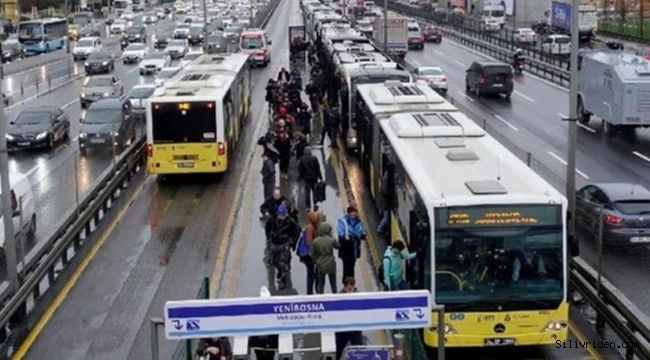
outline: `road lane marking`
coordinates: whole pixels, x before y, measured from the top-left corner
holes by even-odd
[[[594,129],[585,124],[583,124],[578,121],[577,124],[580,127],[592,133],[596,133],[597,131]],[[560,113],[557,113],[558,116],[563,120],[569,119],[568,118],[568,116],[564,114]]]
[[[473,103],[476,101],[470,96],[466,94],[462,91],[458,90],[457,92],[466,99]]]
[[[576,337],[580,342],[585,343],[589,341],[586,337],[581,331],[575,324],[573,321],[569,320],[569,329]],[[604,357],[596,351],[593,347],[588,346],[584,348],[587,352],[588,352],[592,359],[600,360],[604,360]]]
[[[638,157],[648,162],[650,162],[650,157],[647,156],[637,151],[632,151],[633,154]]]
[[[436,49],[432,49],[434,53],[435,52],[437,54],[442,56],[443,55],[442,52]]]
[[[514,90],[515,95],[519,96],[520,97],[533,103],[535,103],[535,100],[532,98],[524,94],[523,93],[516,90]]]
[[[131,207],[131,205],[147,183],[146,176],[142,183],[133,193],[124,206],[102,234],[100,238],[95,242],[85,257],[81,261],[68,280],[47,309],[30,332],[25,340],[20,346],[12,358],[18,360],[23,359],[40,334],[62,304],[81,277],[90,263],[104,244],[112,234],[116,227],[121,221],[126,213]]]
[[[139,70],[139,67],[135,67],[131,69],[126,72],[128,74],[132,73]]]
[[[257,148],[255,145],[249,152],[245,165],[238,180],[235,195],[231,203],[232,205],[227,217],[225,228],[226,229],[221,242],[215,262],[215,266],[210,279],[210,298],[216,298],[220,290],[219,288],[225,274],[226,257],[231,243],[234,230],[235,222],[245,182],[247,178],[247,173],[246,169],[250,169],[254,155]],[[268,116],[268,103],[265,103],[261,110],[260,116],[258,120],[257,125],[253,134],[253,140],[258,139],[263,128],[263,125],[267,123],[265,116]]]
[[[453,59],[454,62],[460,66],[460,67],[464,68],[467,66],[464,63],[459,61],[455,59]]]
[[[493,117],[502,122],[515,131],[519,131],[517,127],[516,127],[508,121],[499,115],[497,114],[492,114]]]
[[[547,151],[548,154],[555,159],[561,163],[566,166],[568,165],[567,161],[563,159],[552,151]],[[586,174],[577,168],[575,169],[576,173],[588,180],[591,178]]]
[[[62,106],[62,109],[64,109],[72,105],[77,102],[79,102],[79,98],[77,98],[67,103]]]
[[[422,64],[417,60],[412,58],[411,57],[410,62],[414,63],[418,67],[422,66]]]

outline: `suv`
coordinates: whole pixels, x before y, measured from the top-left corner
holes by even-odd
[[[477,97],[483,94],[504,94],[506,99],[510,99],[513,89],[513,70],[511,66],[505,63],[482,61],[474,61],[466,72],[465,83],[466,92],[474,93]]]
[[[128,145],[129,141],[135,140],[136,132],[134,121],[131,117],[131,104],[129,99],[125,98],[102,99],[97,101],[90,106],[81,122],[81,127],[79,135],[80,154],[84,155],[89,147],[99,147],[109,149],[114,149],[117,154]]]

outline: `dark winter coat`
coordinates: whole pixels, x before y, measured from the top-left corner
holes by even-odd
[[[320,165],[317,158],[312,154],[310,150],[305,149],[304,154],[300,159],[299,164],[299,174],[300,178],[309,181],[314,181],[322,179]]]

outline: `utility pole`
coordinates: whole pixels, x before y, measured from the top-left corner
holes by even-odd
[[[387,27],[388,21],[388,0],[384,0],[384,17],[383,32],[384,30],[383,37],[383,44],[384,50],[387,55],[388,52],[387,40],[388,38],[387,33],[388,25]]]
[[[567,171],[566,178],[566,195],[568,199],[568,204],[569,218],[568,229],[569,239],[575,239],[575,215],[576,201],[575,197],[576,189],[576,158],[577,136],[577,121],[578,115],[577,111],[578,95],[578,69],[579,29],[579,12],[580,0],[572,0],[571,19],[570,76],[569,101],[568,138]]]
[[[204,21],[203,32],[203,40],[202,45],[204,53],[207,53],[207,49],[208,27],[207,6],[207,0],[203,0],[203,17]]]
[[[9,174],[8,159],[7,141],[6,137],[7,133],[7,121],[4,109],[4,100],[0,104],[0,190],[2,194],[2,205],[3,209],[2,213],[4,224],[4,243],[3,247],[5,251],[6,258],[7,276],[11,286],[14,291],[18,289],[17,263],[16,248],[13,225],[14,210],[12,206],[10,180]]]

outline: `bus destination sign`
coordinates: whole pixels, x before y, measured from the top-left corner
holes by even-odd
[[[466,227],[485,227],[508,226],[533,226],[556,225],[560,222],[559,215],[559,206],[545,206],[526,205],[522,206],[484,206],[462,207],[439,209],[437,222],[439,227],[447,228]]]

